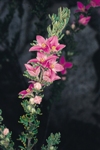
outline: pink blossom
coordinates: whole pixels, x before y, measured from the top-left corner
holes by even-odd
[[[34,99],[34,103],[36,104],[40,104],[42,101],[42,97],[38,96],[35,96]]]
[[[48,69],[47,71],[44,71],[43,76],[43,80],[47,82],[52,82],[61,78],[55,74],[52,70]]]
[[[48,53],[49,51],[49,47],[47,43],[47,38],[45,41],[44,37],[43,37],[39,35],[36,36],[37,43],[38,44],[33,46],[28,50],[31,51],[41,51],[41,50]]]
[[[33,89],[34,85],[32,84],[31,83],[27,89],[20,92],[19,95],[23,96],[21,97],[24,98],[32,94],[33,93]]]
[[[75,11],[78,12],[86,12],[90,7],[87,6],[89,5],[86,6],[82,3],[78,1],[77,4],[78,10]]]
[[[85,17],[83,16],[85,15],[81,14],[78,22],[80,23],[78,24],[81,24],[85,26],[87,25],[91,18],[90,16]]]
[[[47,65],[47,69],[48,68],[55,72],[56,74],[56,72],[60,72],[64,69],[62,65],[58,63],[56,62],[58,61],[50,60]]]
[[[63,49],[66,45],[62,44],[61,45],[58,41],[58,37],[57,36],[53,36],[48,39],[48,44],[50,48],[50,51],[55,53],[56,52],[57,52]]]
[[[29,50],[30,51],[42,51],[46,53],[54,52],[58,52],[58,51],[63,49],[66,45],[62,44],[61,45],[58,41],[58,37],[57,36],[53,36],[47,39],[44,39],[42,36],[38,35],[37,37],[36,35],[37,45],[32,46]]]
[[[36,59],[32,59],[27,62],[29,63],[33,63],[31,62],[36,63],[37,63],[37,62],[41,64],[41,65],[45,67],[47,63],[50,59],[53,60],[51,59],[56,60],[58,57],[54,55],[47,56],[47,55],[43,53],[37,52],[37,56]]]
[[[39,66],[35,67],[32,66],[28,64],[25,64],[25,66],[28,72],[31,76],[35,76],[34,77],[39,75],[40,71],[40,67]]]
[[[59,63],[63,66],[64,69],[61,71],[61,75],[62,73],[63,75],[67,73],[67,70],[65,69],[70,68],[72,68],[73,64],[70,62],[68,62],[66,61],[64,56],[61,56]]]
[[[40,104],[42,101],[42,97],[40,96],[35,96],[34,98],[30,98],[29,102],[31,103],[29,104]]]
[[[3,135],[5,135],[5,136],[9,133],[9,129],[7,128],[6,127],[3,131]]]
[[[100,0],[91,0],[90,3],[91,7],[99,7],[100,5]]]
[[[42,87],[41,83],[37,82],[34,84],[34,88],[38,90],[40,90]]]

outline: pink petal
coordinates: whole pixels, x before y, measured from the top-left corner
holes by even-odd
[[[63,69],[65,70],[61,71],[61,73],[62,75],[67,74],[67,70]]]
[[[64,64],[64,68],[72,68],[73,64],[71,62],[67,62]]]
[[[24,90],[18,93],[21,95],[24,95],[28,93],[26,92],[28,91]]]
[[[84,18],[84,15],[82,13],[80,16],[80,19]]]
[[[83,10],[84,9],[85,11],[85,7],[81,2],[77,2],[77,5],[79,10]]]
[[[39,45],[40,44],[45,43],[46,40],[42,37],[42,36],[38,35],[37,34],[36,39]]]
[[[59,56],[53,55],[52,55],[48,57],[48,61],[49,60],[51,59],[55,61],[58,57]]]
[[[47,41],[48,43],[52,41],[53,37],[54,36],[50,37],[47,39]]]
[[[89,10],[91,6],[89,3],[86,7],[86,10]]]
[[[36,59],[32,59],[27,62],[27,63],[38,62],[38,60]]]
[[[65,47],[67,46],[63,44],[59,44],[56,48],[57,50],[61,50]]]
[[[32,46],[29,50],[30,51],[38,51],[42,48],[38,45],[34,45],[36,46]]]
[[[36,76],[36,73],[32,71],[28,70],[27,71],[30,75],[31,76]]]
[[[83,25],[87,25],[91,18],[90,16],[86,17],[83,17],[79,19],[79,23]],[[81,16],[80,15],[80,17],[81,17]]]
[[[50,78],[49,77],[44,75],[43,78],[44,81],[48,82],[52,82]]]
[[[35,96],[34,99],[34,103],[39,104],[42,102],[42,97],[38,96]]]
[[[94,7],[99,7],[100,5],[100,0],[91,0],[90,3],[91,6]]]
[[[45,56],[45,54],[43,53],[37,52],[37,58],[40,58]]]
[[[36,72],[36,76],[38,76],[40,72],[40,67],[37,67]]]
[[[33,70],[33,67],[31,65],[27,64],[25,64],[26,69],[29,70]]]
[[[62,71],[64,69],[62,65],[58,64],[55,64],[55,66],[54,70],[58,72]]]
[[[33,88],[35,86],[32,84],[30,84],[28,88],[29,90],[30,88],[30,92]]]
[[[53,36],[52,38],[51,45],[54,46],[54,45],[57,46],[58,44],[58,37],[57,36]]]
[[[63,65],[66,61],[65,62],[65,57],[63,56],[61,56],[59,63]]]
[[[56,80],[62,79],[52,71],[52,73],[51,71],[52,76],[51,80],[52,78],[52,82]]]

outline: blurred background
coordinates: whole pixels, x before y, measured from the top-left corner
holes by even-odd
[[[41,122],[38,135],[39,143],[35,146],[34,150],[40,150],[41,145],[46,142],[45,140],[51,132],[61,132],[61,142],[59,146],[58,150],[100,150],[100,8],[95,8],[92,14],[92,18],[86,28],[80,32],[76,34],[74,38],[77,43],[76,50],[77,48],[77,55],[72,56],[72,61],[75,66],[77,66],[77,69],[73,68],[68,70],[67,79],[64,83],[60,98],[58,101],[54,100],[51,105],[49,99],[61,88],[60,85],[54,85],[56,91],[52,90],[52,86],[45,89],[45,96],[41,105],[43,115],[39,118]],[[16,140],[23,129],[23,126],[18,123],[19,117],[21,115],[24,113],[22,108],[20,104],[22,100],[18,98],[18,94],[21,90],[26,89],[28,85],[27,80],[23,76],[23,72],[25,69],[24,65],[30,58],[34,57],[34,54],[29,52],[30,44],[36,37],[36,35],[41,35],[45,37],[48,35],[46,29],[49,23],[48,18],[48,14],[57,13],[59,7],[67,7],[71,9],[71,16],[70,23],[74,22],[74,13],[76,8],[77,2],[76,0],[0,0],[0,108],[3,112],[4,124],[13,132],[12,137],[15,142],[16,149],[18,149],[19,142]],[[85,1],[79,0],[82,2],[87,2]]]

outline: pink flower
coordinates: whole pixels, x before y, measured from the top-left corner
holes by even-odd
[[[31,51],[41,51],[41,50],[48,53],[49,49],[47,42],[47,38],[46,41],[42,36],[38,35],[36,37],[37,43],[38,44],[33,46],[28,50]]]
[[[46,67],[50,69],[56,73],[56,72],[60,72],[64,69],[62,65],[53,60],[50,60],[47,65]]]
[[[34,84],[34,88],[38,90],[39,90],[43,87],[42,86],[39,82],[37,82]]]
[[[82,3],[78,1],[77,4],[78,10],[75,11],[78,12],[86,12],[90,7],[87,6],[89,5],[86,6]]]
[[[27,62],[29,63],[33,63],[31,62],[36,63],[37,63],[37,62],[41,64],[41,65],[45,67],[47,63],[50,59],[56,60],[58,57],[54,55],[47,56],[47,55],[43,53],[37,52],[37,56],[36,59],[32,59]]]
[[[29,104],[40,104],[42,101],[42,97],[38,96],[33,97],[35,98],[30,98],[29,102],[31,103]]]
[[[52,70],[48,69],[47,71],[44,71],[43,76],[43,80],[47,82],[52,82],[61,78],[55,74]]]
[[[35,67],[32,66],[28,64],[25,64],[25,66],[28,72],[31,76],[38,76],[40,72],[40,67],[39,66]]]
[[[81,14],[78,22],[80,23],[78,24],[81,24],[85,26],[87,25],[91,18],[90,16],[85,17],[83,16],[85,15]]]
[[[61,71],[61,75],[62,73],[63,75],[67,73],[67,70],[65,69],[70,68],[72,68],[73,64],[70,62],[68,62],[66,61],[64,56],[61,56],[59,63],[63,66],[64,69]]]
[[[3,131],[3,135],[5,135],[5,136],[9,133],[9,129],[7,128],[6,127]]]
[[[35,103],[36,104],[40,104],[42,101],[42,97],[40,96],[35,96],[34,98],[29,101],[33,104]]]
[[[32,94],[33,93],[33,89],[34,85],[32,84],[31,83],[27,89],[20,92],[19,95],[23,96],[21,97],[24,98]]]
[[[33,46],[28,50],[31,51],[42,51],[46,53],[55,52],[59,52],[57,51],[61,50],[66,46],[63,44],[59,44],[58,41],[58,37],[57,36],[53,36],[47,39],[44,39],[42,36],[38,35],[37,37],[36,35],[37,45]]]
[[[58,41],[58,37],[57,36],[53,36],[48,39],[48,44],[50,48],[50,51],[53,52],[57,52],[63,49],[66,45],[62,44],[61,45]]]
[[[90,3],[91,7],[99,7],[100,5],[100,0],[91,0]]]

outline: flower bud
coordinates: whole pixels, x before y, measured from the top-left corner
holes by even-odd
[[[36,104],[40,104],[42,100],[42,97],[38,96],[35,96],[34,99],[34,103]]]
[[[30,112],[32,108],[32,106],[30,105],[28,105],[27,108]]]
[[[50,150],[54,150],[54,147],[52,146],[51,145]]]
[[[66,35],[70,35],[70,31],[68,30],[66,30]]]
[[[35,113],[36,112],[35,108],[32,108],[31,111],[31,113]]]
[[[42,97],[40,96],[35,96],[34,98],[30,98],[29,102],[31,103],[29,104],[40,104],[42,100]]]
[[[61,79],[64,81],[66,80],[66,77],[63,76]]]
[[[34,104],[34,98],[30,98],[29,100],[30,104]]]
[[[40,83],[38,82],[37,81],[34,85],[34,88],[38,90],[40,90],[42,87]]]
[[[71,26],[72,29],[74,30],[76,26],[75,26],[74,22]]]
[[[5,135],[5,136],[9,133],[9,129],[7,128],[6,127],[3,131],[3,135]]]

